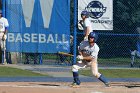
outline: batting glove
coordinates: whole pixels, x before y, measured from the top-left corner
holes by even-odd
[[[83,60],[83,56],[82,55],[78,55],[77,58],[77,59],[82,60]]]
[[[77,61],[78,63],[82,63],[82,61]]]

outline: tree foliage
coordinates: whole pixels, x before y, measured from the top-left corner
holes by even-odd
[[[140,6],[139,8],[140,4],[140,0],[114,0],[114,24],[116,32],[119,32],[121,29],[121,32],[126,33],[134,33],[133,29],[134,31],[136,27],[139,26],[140,22]]]
[[[0,0],[0,9],[2,9],[2,0]]]
[[[136,34],[138,33],[137,29],[136,31],[137,27],[140,27],[140,0],[113,0],[113,28],[114,26],[113,31],[108,32],[110,33],[125,34]],[[123,55],[129,56],[131,50],[137,49],[136,44],[139,39],[139,37],[137,36],[134,37],[133,35],[128,36],[124,35],[125,36],[117,35],[101,35],[99,41],[98,39],[99,43],[98,43],[100,46],[100,56],[105,57],[112,57],[121,56],[119,57],[125,56]]]

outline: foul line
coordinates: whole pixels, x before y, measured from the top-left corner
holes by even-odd
[[[25,87],[29,88],[27,87],[34,88],[49,88],[47,87],[52,88],[56,88],[60,86],[47,86],[35,85],[31,86],[33,85],[0,85],[0,87]]]

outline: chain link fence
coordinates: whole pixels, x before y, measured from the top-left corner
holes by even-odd
[[[135,50],[137,50],[137,43],[139,39],[139,34],[122,34],[98,33],[98,37],[97,44],[98,44],[100,48],[99,55],[99,60],[98,58],[99,66],[102,67],[121,67],[125,68],[134,67],[140,67],[140,59],[138,55],[137,57],[137,54],[132,55],[131,53]],[[35,64],[52,65],[70,66],[71,66],[73,62],[73,58],[72,56],[62,55],[58,53],[42,53],[44,54],[38,53],[19,53],[20,61],[19,59],[18,63],[27,64]],[[82,39],[82,33],[78,33],[77,36],[77,48]],[[73,46],[71,46],[72,52],[73,50]],[[133,61],[132,57],[136,58]]]
[[[138,0],[117,0],[113,1],[114,8],[113,6],[114,15],[113,18],[114,19],[113,23],[114,25],[113,26],[114,30],[112,31],[94,31],[98,33],[98,38],[99,36],[97,43],[98,44],[100,48],[99,57],[99,66],[104,67],[138,67],[140,66],[140,62],[138,54],[139,53],[134,53],[132,56],[132,51],[137,50],[137,52],[139,52],[139,45],[140,43],[138,43],[140,39],[140,14],[140,1]],[[12,63],[32,64],[52,65],[60,65],[65,66],[63,65],[70,66],[71,66],[73,62],[73,57],[71,56],[61,55],[57,53],[16,53],[10,52],[11,57],[12,59]],[[75,0],[71,0],[71,34],[73,36],[73,11],[73,1]],[[83,37],[82,31],[78,30],[77,37],[73,37],[73,38],[77,38],[77,47],[81,41],[82,41]],[[13,18],[19,18],[17,14],[21,15],[21,11],[19,11],[13,10],[15,14],[10,14],[16,17]],[[71,52],[70,52],[72,55],[74,50],[72,44],[71,47]],[[17,28],[11,25],[15,23],[11,21],[10,25],[13,28]],[[21,29],[16,29],[15,32],[19,32],[17,31]],[[16,6],[12,5],[15,7],[19,7],[16,5]],[[13,8],[9,7],[7,8],[11,8],[12,9]]]

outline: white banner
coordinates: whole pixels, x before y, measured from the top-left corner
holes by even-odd
[[[93,30],[113,30],[113,0],[78,0],[78,20],[82,20],[81,17],[81,13],[83,10],[87,10],[88,11],[90,15],[89,16],[91,17],[89,17],[92,23],[92,26]]]

